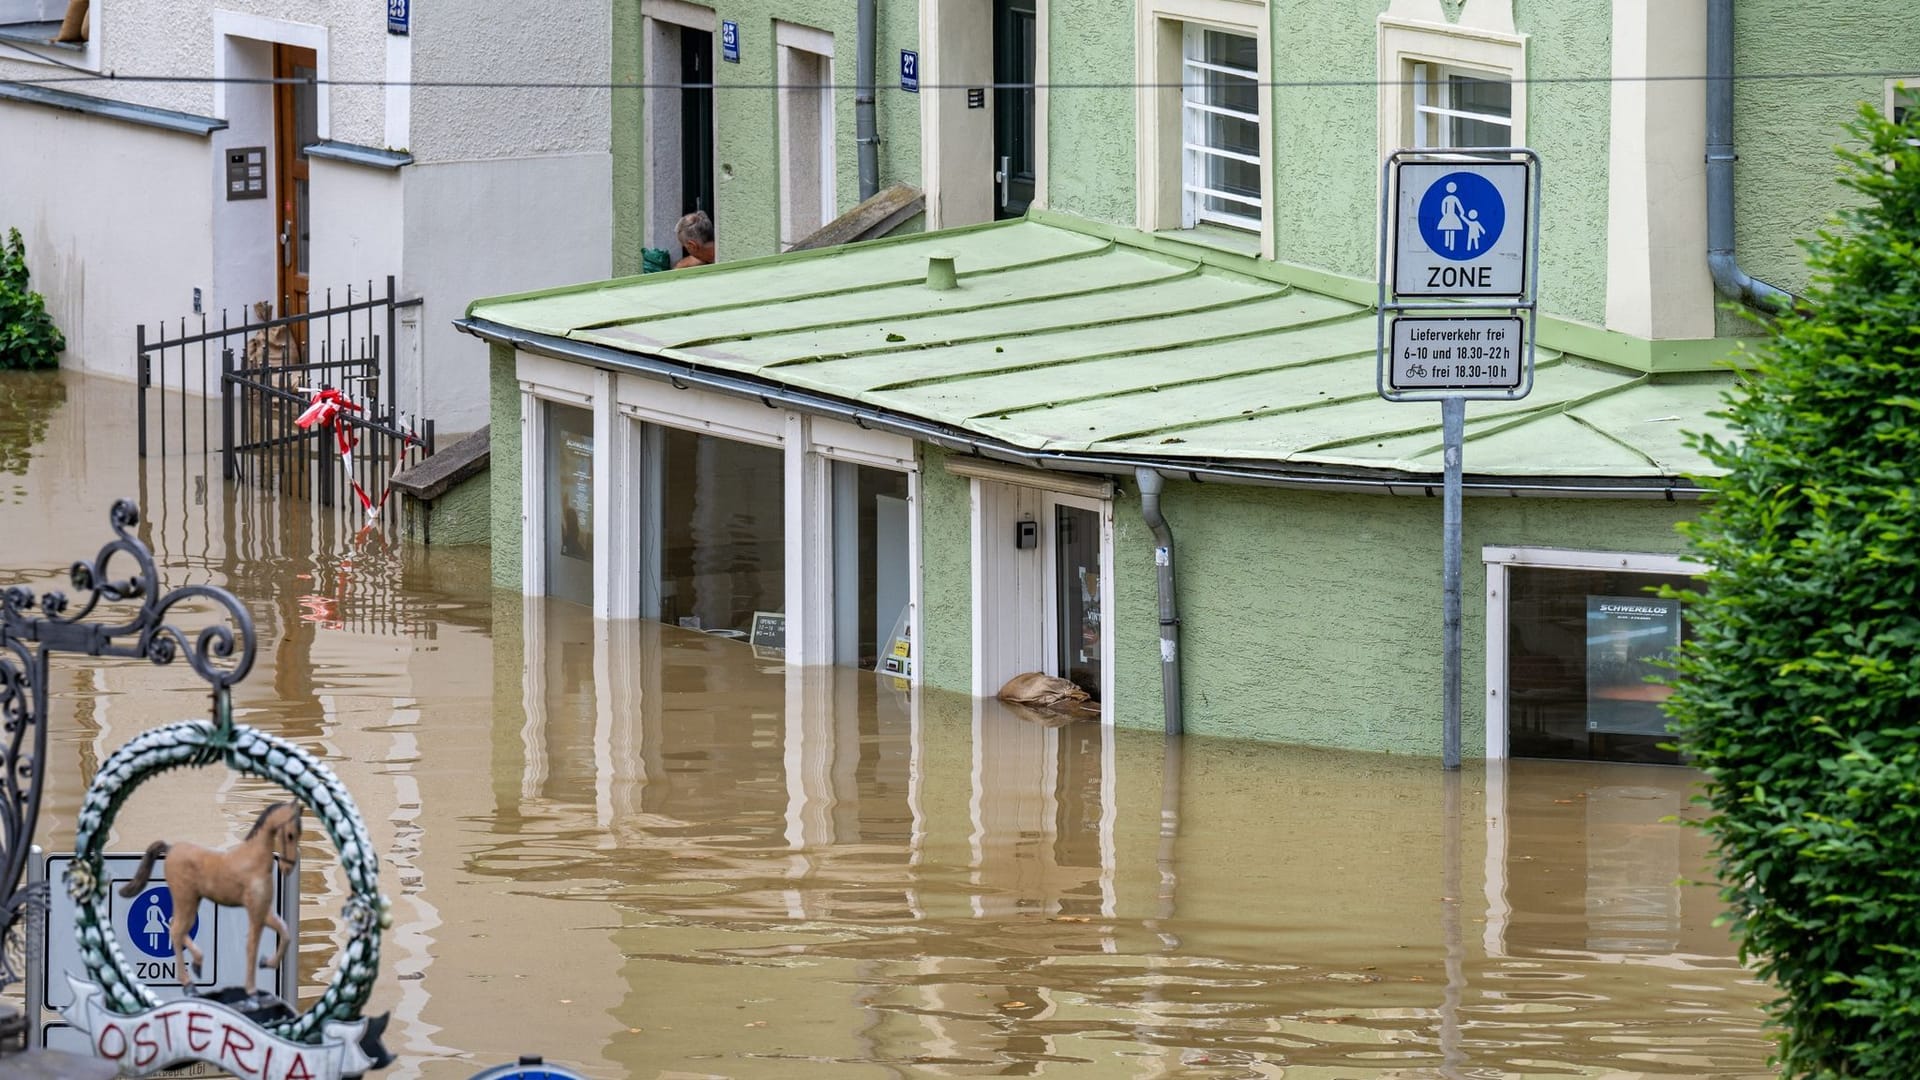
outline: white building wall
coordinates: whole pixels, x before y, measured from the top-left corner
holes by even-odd
[[[46,296],[48,311],[69,341],[64,364],[130,380],[134,378],[135,324],[190,313],[193,288],[210,286],[212,257],[209,187],[212,154],[208,139],[48,109],[0,104],[0,147],[32,147],[30,161],[0,166],[0,231],[12,225],[23,232],[33,288]]]
[[[475,430],[487,423],[487,345],[451,327],[475,298],[608,278],[611,274],[611,154],[595,153],[408,166],[404,171],[405,188],[403,294],[425,297],[421,313],[422,411],[434,417],[442,434]],[[400,399],[403,408],[412,408],[404,389]]]

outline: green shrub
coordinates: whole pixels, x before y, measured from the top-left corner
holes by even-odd
[[[1865,199],[1807,245],[1815,280],[1798,311],[1778,319],[1744,389],[1728,399],[1734,441],[1700,438],[1698,444],[1727,475],[1713,482],[1714,500],[1688,532],[1695,554],[1711,567],[1692,611],[1694,638],[1677,655],[1669,713],[1683,748],[1708,775],[1707,816],[1741,952],[1782,995],[1772,1007],[1786,1076],[1910,1078],[1920,1070],[1920,499],[1914,486],[1920,475],[1920,116],[1899,127],[1865,108],[1850,129],[1864,149],[1842,152],[1841,183]]]
[[[9,229],[4,247],[0,249],[0,369],[49,367],[57,365],[57,354],[66,348],[65,339],[46,312],[43,295],[30,291],[23,241],[18,229]]]

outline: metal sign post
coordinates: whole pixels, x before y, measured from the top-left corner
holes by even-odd
[[[1452,771],[1461,765],[1462,539],[1463,452],[1466,400],[1518,401],[1532,391],[1538,307],[1539,156],[1527,148],[1395,150],[1382,169],[1377,325],[1377,390],[1388,401],[1439,401],[1442,409],[1443,469],[1443,766]]]

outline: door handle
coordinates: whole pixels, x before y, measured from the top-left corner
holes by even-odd
[[[1010,156],[1004,154],[1000,159],[1000,166],[994,177],[999,185],[999,206],[1003,208],[1007,207],[1009,203],[1010,167]]]
[[[282,256],[283,266],[290,267],[292,263],[291,238],[292,221],[284,221],[282,230],[279,236],[279,240]]]

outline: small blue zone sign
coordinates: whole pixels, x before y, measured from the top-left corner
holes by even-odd
[[[173,913],[173,903],[169,887],[153,886],[142,892],[126,910],[125,918],[128,937],[140,952],[155,959],[173,959],[174,951],[170,936],[170,924]],[[197,937],[198,919],[189,931],[189,937]]]
[[[410,31],[410,0],[387,0],[387,29],[390,34],[401,35],[408,35]]]
[[[902,50],[900,54],[900,86],[903,91],[919,93],[918,57],[917,51]]]
[[[735,63],[740,63],[740,50],[739,31],[737,23],[732,21],[723,21],[721,25],[721,34],[722,56],[723,61]]]

